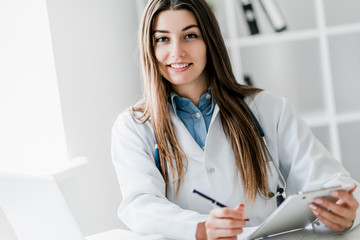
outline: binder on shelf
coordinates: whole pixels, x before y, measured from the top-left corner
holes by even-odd
[[[244,16],[246,21],[251,35],[254,35],[259,33],[258,24],[257,26],[256,18],[254,10],[252,6],[252,0],[241,0],[242,10],[243,8]]]
[[[259,0],[261,4],[263,9],[267,16],[272,26],[276,32],[280,32],[286,30],[287,27],[286,22],[282,14],[280,9],[277,4],[275,0]]]

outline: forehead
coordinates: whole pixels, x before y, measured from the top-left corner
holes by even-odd
[[[155,17],[154,21],[153,30],[159,30],[176,31],[181,30],[186,27],[190,25],[197,25],[197,22],[195,17],[193,13],[187,10],[166,10],[161,12]]]

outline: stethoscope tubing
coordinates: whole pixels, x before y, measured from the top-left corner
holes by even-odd
[[[267,200],[269,200],[276,197],[282,197],[282,199],[280,203],[286,198],[286,194],[285,192],[287,187],[286,182],[283,176],[277,163],[275,162],[272,154],[265,138],[265,134],[259,122],[248,106],[248,109],[250,113],[256,124],[256,126],[259,131],[262,140],[269,157],[270,157],[269,161],[273,163],[280,178],[281,183],[282,187],[278,186],[276,193],[271,196],[266,196],[263,194],[258,190],[259,193],[261,197]],[[156,140],[155,141],[155,160],[156,166],[159,170],[160,172],[161,168],[159,154],[158,146]]]

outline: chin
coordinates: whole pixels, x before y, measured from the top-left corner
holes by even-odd
[[[189,84],[193,81],[179,80],[172,80],[174,81],[170,81],[172,85],[181,86],[185,85],[184,86]]]

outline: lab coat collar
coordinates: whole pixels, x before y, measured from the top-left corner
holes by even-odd
[[[205,151],[202,149],[199,146],[193,138],[188,130],[181,120],[175,115],[172,105],[168,102],[168,109],[173,127],[176,136],[180,145],[180,146],[188,157],[188,158],[203,162],[205,161]],[[212,123],[215,121],[220,121],[220,120],[217,116],[219,112],[219,109],[217,105],[215,105],[214,111],[209,127],[209,132],[211,129]],[[205,149],[206,151],[206,143],[205,145]]]

